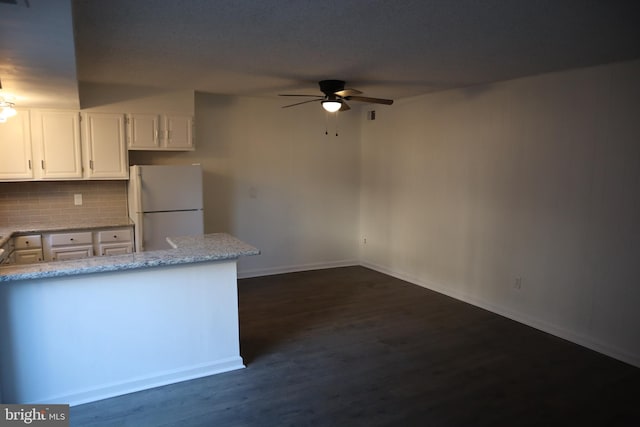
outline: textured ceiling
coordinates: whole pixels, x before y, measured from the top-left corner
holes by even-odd
[[[0,78],[4,94],[14,99],[18,107],[33,106],[49,108],[66,108],[75,109],[79,108],[71,3],[67,0],[17,0],[16,4],[0,3]]]
[[[461,87],[565,69],[640,58],[640,2],[631,0],[265,0],[193,0],[185,1],[119,0],[73,0],[77,79],[86,82],[187,89],[223,94],[273,96],[278,93],[316,93],[318,79],[341,79],[370,96],[398,98],[454,87]],[[32,9],[68,4],[70,0],[29,0]],[[24,29],[38,31],[38,25]]]

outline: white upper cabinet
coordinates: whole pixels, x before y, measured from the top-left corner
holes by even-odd
[[[82,113],[83,129],[83,157],[85,177],[89,179],[128,179],[128,163],[125,136],[125,119],[124,114],[102,113]]]
[[[35,168],[35,178],[56,180],[69,179],[83,179],[82,167],[79,116],[78,111],[32,111],[32,122],[31,132],[34,151],[38,156]]]
[[[165,116],[165,145],[168,150],[193,150],[193,118],[190,116]]]
[[[133,114],[127,115],[128,131],[128,150],[135,150],[181,151],[189,151],[194,150],[193,137],[193,117],[188,115]]]
[[[17,116],[0,125],[0,181],[35,180],[128,179],[128,164],[125,133],[125,114],[99,113],[82,113],[82,131],[81,128],[81,114],[77,111],[45,110],[20,111]]]
[[[26,180],[34,178],[33,169],[29,110],[18,110],[18,114],[14,117],[9,118],[5,123],[0,123],[0,180]]]
[[[128,148],[131,150],[157,150],[160,146],[160,115],[156,114],[129,114],[127,117],[128,133]]]

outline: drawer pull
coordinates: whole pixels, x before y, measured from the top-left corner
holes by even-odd
[[[74,241],[74,238],[70,238],[70,241]]]
[[[116,238],[119,236],[115,235],[113,237],[114,239],[118,239]]]

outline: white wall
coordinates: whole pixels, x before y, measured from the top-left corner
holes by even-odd
[[[80,103],[83,111],[96,112],[125,113],[147,113],[170,114],[179,114],[194,115],[194,90],[160,90],[155,88],[127,85],[104,84],[85,82],[79,82]]]
[[[239,274],[245,276],[349,264],[359,262],[492,310],[640,366],[640,288],[638,282],[640,195],[640,61],[544,75],[401,100],[389,107],[376,105],[377,121],[366,121],[362,110],[339,115],[339,138],[332,135],[336,123],[329,122],[330,135],[325,137],[325,116],[315,103],[282,110],[282,99],[260,99],[203,94],[195,94],[196,152],[180,153],[130,152],[130,164],[202,163],[205,176],[205,232],[227,231],[263,250],[261,256],[240,260]],[[137,112],[151,104],[166,107],[171,93],[157,93],[141,88],[108,88],[88,84],[80,85],[84,109],[135,108]],[[178,94],[180,109],[190,102],[188,94]],[[522,277],[522,289],[513,288],[516,277]]]
[[[361,247],[361,261],[372,267],[503,314],[640,366],[640,168],[640,61],[636,61],[538,76],[407,99],[380,110],[376,121],[363,121],[362,144],[361,239],[368,239]],[[514,288],[515,278],[522,277],[522,288]]]
[[[261,256],[241,259],[239,263],[239,275],[248,276],[358,263],[359,179],[359,114],[357,110],[341,115],[337,124],[339,136],[335,137],[336,121],[331,119],[328,126],[329,135],[325,135],[325,115],[317,103],[283,110],[283,100],[236,97],[196,93],[196,151],[187,153],[130,152],[130,163],[148,163],[159,164],[200,162],[204,171],[205,232],[228,232],[262,250]]]
[[[163,385],[211,375],[245,367],[240,354],[236,266],[234,260],[177,265],[2,283],[0,287],[0,365],[3,403],[63,403],[77,405]]]

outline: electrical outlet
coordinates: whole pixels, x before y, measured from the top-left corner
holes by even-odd
[[[521,289],[522,285],[522,278],[520,277],[516,277],[513,285],[515,289]]]
[[[83,194],[74,194],[74,205],[78,206],[83,204],[82,195]]]
[[[367,238],[365,238],[367,237],[363,238],[363,244],[367,244]]]

